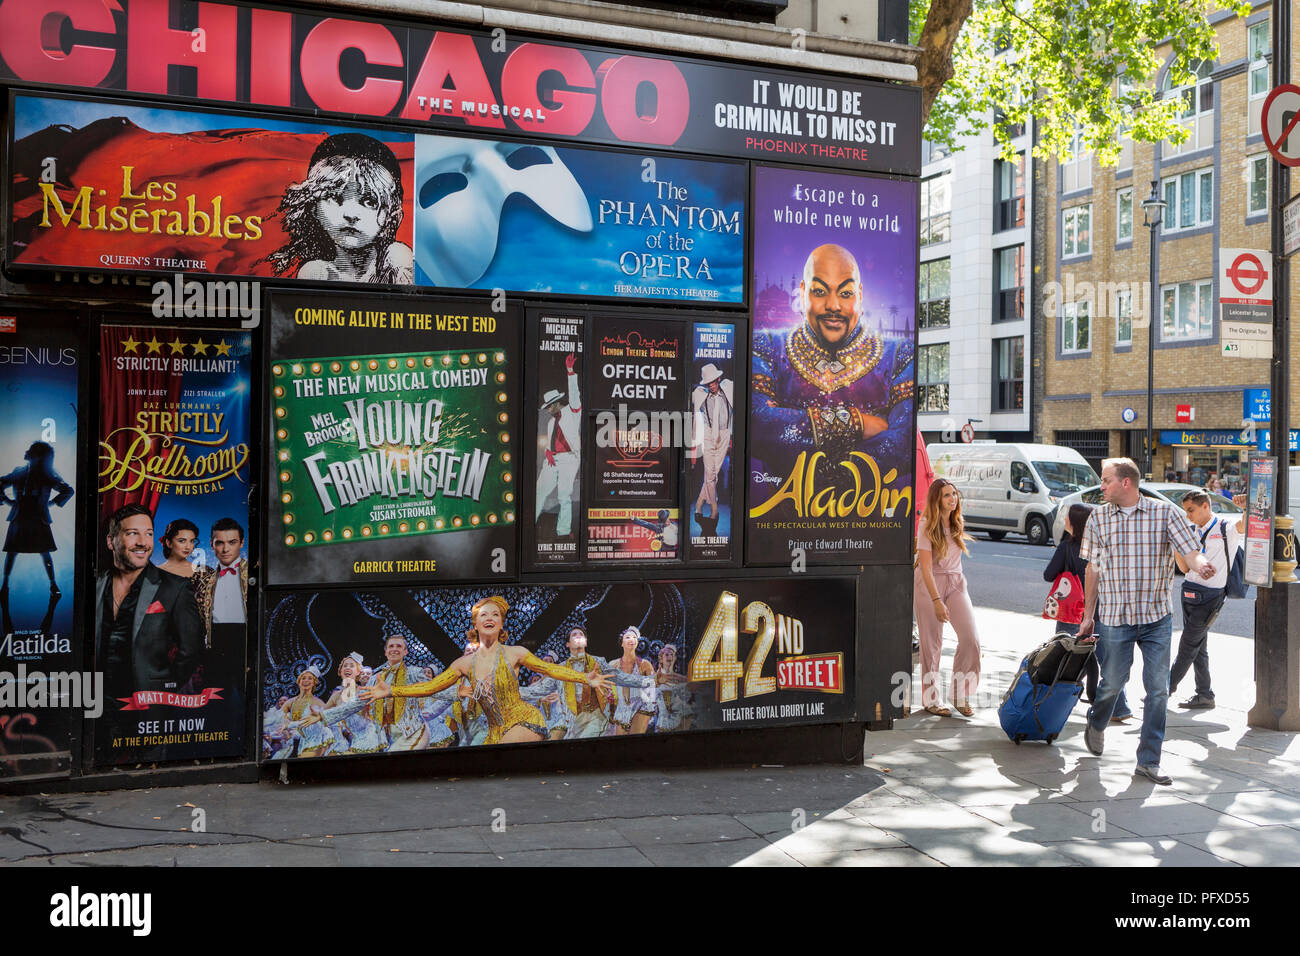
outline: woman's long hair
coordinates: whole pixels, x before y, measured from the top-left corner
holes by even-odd
[[[952,482],[944,479],[936,479],[929,488],[923,517],[926,525],[926,534],[931,544],[932,555],[935,560],[942,560],[946,553],[947,541],[942,525],[940,501],[943,490],[947,487],[955,487]],[[948,530],[963,554],[970,554],[964,542],[972,538],[965,533],[960,499],[959,495],[957,506],[950,516]]]
[[[1067,516],[1070,528],[1070,535],[1075,545],[1081,545],[1085,527],[1093,510],[1091,506],[1079,502],[1070,506]]]

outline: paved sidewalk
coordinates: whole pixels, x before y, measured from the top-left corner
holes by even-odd
[[[1049,623],[1025,614],[976,609],[983,640],[984,704],[972,719],[913,716],[889,732],[868,735],[865,765],[550,774],[367,783],[220,785],[90,794],[0,798],[0,865],[513,865],[866,865],[870,866],[1105,865],[1221,866],[1294,864],[1300,857],[1300,745],[1295,734],[1250,730],[1245,723],[1253,649],[1250,639],[1211,635],[1211,655],[1220,707],[1209,712],[1171,712],[1163,766],[1176,782],[1163,788],[1134,776],[1137,724],[1109,730],[1104,757],[1094,757],[1082,746],[1082,706],[1056,745],[1010,743],[996,724],[996,704],[1024,653],[1049,635]],[[1129,694],[1136,712],[1142,695],[1137,667]],[[203,813],[207,832],[191,831],[197,809]]]

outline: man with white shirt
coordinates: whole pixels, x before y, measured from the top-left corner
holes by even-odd
[[[1195,527],[1201,546],[1201,552],[1213,568],[1213,575],[1198,581],[1188,578],[1181,586],[1184,627],[1170,677],[1170,697],[1190,667],[1194,669],[1195,695],[1178,706],[1187,709],[1213,709],[1215,705],[1208,662],[1208,631],[1225,602],[1228,573],[1241,542],[1246,518],[1244,513],[1234,523],[1212,513],[1209,494],[1195,490],[1185,496],[1181,503],[1188,518]],[[1174,559],[1185,574],[1189,565],[1182,556],[1176,554]]]
[[[249,574],[248,563],[242,556],[244,544],[244,529],[234,518],[222,517],[212,525],[210,543],[218,567],[204,569],[196,585],[199,606],[204,620],[206,637],[205,680],[209,685],[228,688],[231,693],[230,699],[242,699],[244,668],[244,653],[247,636],[247,595]]]

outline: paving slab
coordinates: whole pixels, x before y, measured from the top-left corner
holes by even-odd
[[[730,840],[723,844],[708,842],[703,843],[642,845],[637,848],[655,866],[707,866],[712,867],[737,865],[769,846],[768,841],[756,838]]]
[[[1300,830],[1282,826],[1269,826],[1244,829],[1221,829],[1211,832],[1179,835],[1178,839],[1187,845],[1201,849],[1219,858],[1244,866],[1293,867],[1300,858]]]
[[[541,824],[505,824],[499,833],[491,827],[484,827],[481,837],[491,851],[499,855],[538,850],[583,850],[597,848],[629,847],[632,843],[609,820],[598,823],[568,822]]]
[[[1045,844],[1074,839],[1093,839],[1110,840],[1132,838],[1136,835],[1110,822],[1100,830],[1098,818],[1080,811],[1075,803],[1056,802],[1041,804],[1021,804],[974,807],[974,812],[990,820],[1016,835],[1017,839]]]
[[[1241,792],[1179,795],[1185,800],[1204,806],[1262,827],[1278,825],[1300,828],[1300,798],[1274,792],[1254,790]]]
[[[1211,808],[1190,803],[1176,795],[1155,792],[1166,790],[1146,781],[1141,786],[1151,788],[1150,796],[1078,803],[1079,810],[1091,816],[1096,809],[1103,809],[1105,824],[1117,826],[1143,837],[1174,836],[1182,834],[1208,832],[1223,829],[1249,829],[1255,826],[1245,820],[1225,814]]]
[[[1079,838],[1049,844],[1056,852],[1085,866],[1094,867],[1229,867],[1237,865],[1200,848],[1189,845],[1171,836],[1144,840],[1102,840]]]
[[[755,836],[754,832],[731,816],[722,814],[642,817],[609,821],[628,844],[643,848],[656,845],[685,844],[732,841],[750,839]]]

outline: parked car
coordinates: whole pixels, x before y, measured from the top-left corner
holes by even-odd
[[[1049,538],[1052,512],[1062,497],[1099,481],[1098,475],[1077,451],[1067,447],[1027,443],[984,443],[937,443],[929,446],[928,451],[936,476],[953,481],[962,496],[962,508],[966,529],[985,531],[992,540],[1001,540],[1009,532],[1024,534],[1031,544],[1046,544]]]
[[[1243,510],[1226,497],[1210,493],[1204,488],[1189,484],[1161,482],[1141,483],[1139,489],[1143,495],[1168,501],[1180,507],[1183,499],[1190,491],[1202,491],[1210,494],[1211,512],[1217,515],[1240,515]],[[1059,542],[1064,532],[1065,518],[1071,505],[1081,502],[1095,507],[1104,504],[1100,484],[1073,493],[1061,499],[1057,507],[1052,529],[1053,539]]]

